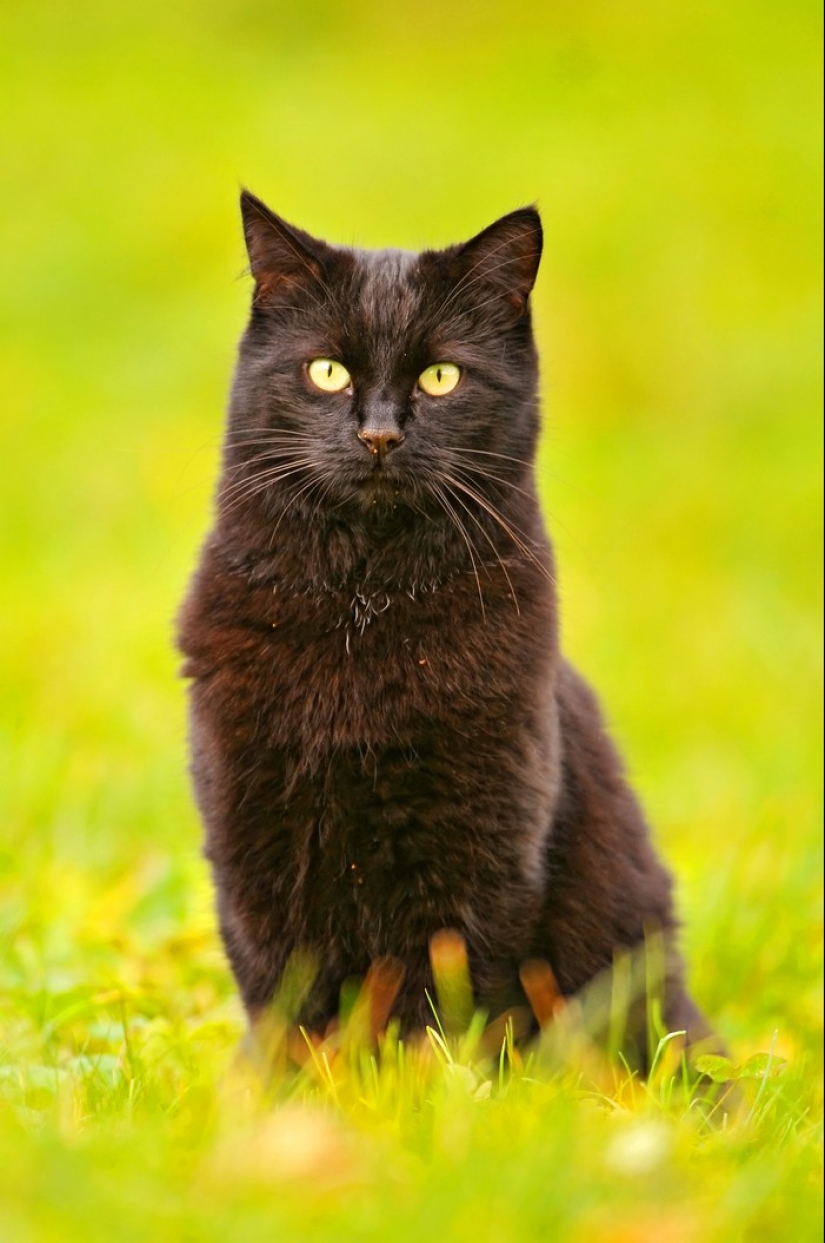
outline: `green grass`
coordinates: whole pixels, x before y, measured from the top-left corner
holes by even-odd
[[[819,15],[808,1],[688,6],[674,2],[416,6],[414,18],[388,6],[260,3],[12,4],[4,7],[0,310],[3,380],[0,509],[0,1239],[10,1240],[342,1238],[744,1241],[822,1237],[821,492]],[[359,1047],[261,1086],[238,1054],[243,1018],[216,936],[209,882],[186,778],[185,712],[172,644],[173,618],[207,521],[226,389],[247,297],[236,199],[243,181],[289,218],[332,241],[411,246],[456,241],[521,203],[538,200],[548,236],[535,302],[547,417],[540,464],[542,493],[558,551],[565,648],[598,687],[677,883],[693,992],[727,1039],[736,1065],[771,1053],[770,1074],[742,1080],[742,1110],[713,1127],[668,1053],[647,1089],[608,1068],[571,1035],[562,1060],[460,1046],[387,1047],[377,1061]]]

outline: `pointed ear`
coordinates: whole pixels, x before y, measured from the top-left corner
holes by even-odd
[[[491,287],[519,314],[524,311],[535,280],[542,251],[543,235],[539,214],[535,208],[527,207],[505,215],[462,246],[456,257],[460,282],[466,287],[479,280]]]
[[[261,302],[282,288],[293,288],[297,285],[305,285],[322,279],[322,257],[328,249],[325,244],[285,222],[249,191],[244,189],[241,194],[240,204],[245,238],[252,274],[256,282],[255,303]]]

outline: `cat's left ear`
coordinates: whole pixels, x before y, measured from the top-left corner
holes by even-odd
[[[543,245],[543,231],[538,211],[530,206],[505,215],[459,248],[455,261],[460,283],[467,288],[478,281],[491,286],[516,313],[521,314],[525,308],[536,278]]]

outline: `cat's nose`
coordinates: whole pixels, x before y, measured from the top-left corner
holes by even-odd
[[[358,431],[358,437],[376,459],[381,462],[389,451],[399,445],[404,439],[404,434],[396,428],[374,428],[366,427]]]

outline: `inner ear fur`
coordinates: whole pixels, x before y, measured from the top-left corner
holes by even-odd
[[[255,302],[265,300],[280,289],[322,280],[324,254],[329,250],[325,244],[285,221],[245,188],[241,193],[240,204],[245,240],[252,274],[256,284]]]
[[[533,207],[525,207],[503,216],[467,242],[459,250],[454,261],[454,269],[461,284],[466,285],[477,280],[487,282],[518,314],[524,310],[535,281],[542,252],[543,234],[539,212]]]

